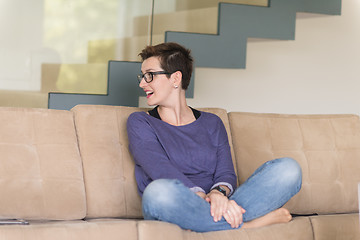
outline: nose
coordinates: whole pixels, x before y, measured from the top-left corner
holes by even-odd
[[[144,78],[142,78],[139,83],[139,87],[141,88],[145,87],[143,86],[147,84]]]

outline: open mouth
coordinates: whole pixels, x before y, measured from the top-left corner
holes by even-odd
[[[147,91],[145,92],[147,96],[147,98],[148,98],[152,96],[153,94],[153,92],[151,91]]]

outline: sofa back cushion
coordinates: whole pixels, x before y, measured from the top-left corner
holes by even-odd
[[[128,142],[126,126],[128,116],[135,111],[146,111],[147,109],[131,107],[114,106],[78,105],[72,109],[75,115],[75,120],[81,154],[83,163],[87,200],[87,218],[109,217],[142,218],[141,207],[141,200],[138,193],[134,172],[135,165],[128,148]],[[220,115],[224,122],[227,129],[229,129],[228,118],[225,110],[217,109],[205,109]]]
[[[84,218],[86,213],[86,204],[82,165],[78,148],[72,112],[66,111],[39,109],[7,108],[0,108],[0,219],[14,219],[12,218],[29,219],[71,220]]]
[[[72,109],[75,116],[75,121],[79,144],[79,148],[82,156],[87,203],[87,218],[110,217],[117,217],[132,218],[141,217],[141,201],[137,191],[137,187],[134,177],[134,165],[128,147],[128,143],[126,127],[127,118],[133,111],[140,111],[140,108],[128,107],[104,106],[78,105]]]
[[[233,112],[229,114],[230,123],[239,179],[242,184],[252,173],[255,169],[268,160],[281,157],[292,157],[301,165],[303,173],[303,183],[301,191],[286,205],[293,213],[305,214],[318,213],[341,213],[358,211],[357,192],[357,184],[360,180],[360,124],[358,116],[352,115],[292,115],[270,114],[258,114]]]

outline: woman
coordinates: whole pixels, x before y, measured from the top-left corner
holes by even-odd
[[[142,74],[138,76],[140,88],[146,93],[148,105],[158,106],[148,112],[137,112],[130,115],[127,124],[130,150],[134,158],[135,164],[135,175],[142,201],[144,219],[165,221],[179,225],[181,228],[201,232],[224,230],[229,229],[258,227],[278,223],[291,221],[291,216],[288,210],[281,207],[294,195],[301,189],[301,170],[297,162],[289,158],[283,158],[270,161],[259,167],[255,172],[246,182],[236,189],[236,177],[233,166],[227,134],[223,124],[219,117],[213,114],[199,111],[188,106],[186,102],[185,92],[189,85],[193,66],[193,61],[189,50],[175,43],[165,43],[155,46],[148,46],[139,54],[143,61],[141,69]]]

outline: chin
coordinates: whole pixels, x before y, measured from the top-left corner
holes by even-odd
[[[147,105],[151,107],[152,106],[156,106],[157,104],[155,102],[151,101],[148,100],[147,103]]]

